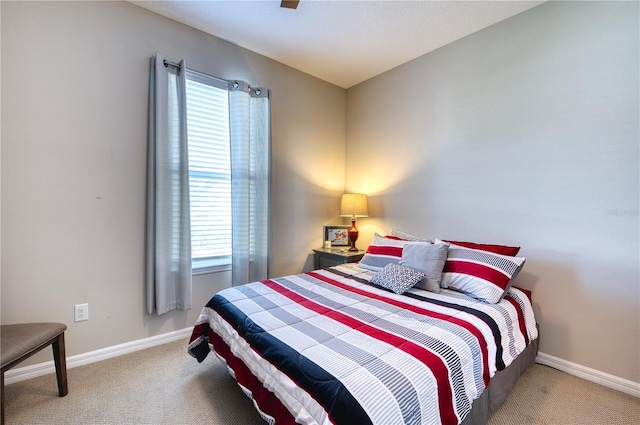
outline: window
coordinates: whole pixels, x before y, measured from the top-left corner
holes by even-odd
[[[202,74],[187,70],[186,77],[187,119],[189,165],[192,253],[192,268],[194,273],[208,271],[216,267],[231,265],[232,231],[231,181],[228,90],[226,83]]]

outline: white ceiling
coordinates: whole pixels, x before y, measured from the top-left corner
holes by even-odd
[[[299,70],[344,88],[350,87],[438,48],[540,4],[545,1],[405,1],[389,0],[385,1],[357,0],[346,1],[330,0],[301,0],[297,9],[280,8],[280,0],[192,1],[145,1],[129,0],[133,3],[268,57]]]

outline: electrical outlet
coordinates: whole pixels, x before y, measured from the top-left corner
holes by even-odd
[[[83,304],[75,305],[75,322],[83,321],[87,321],[89,318],[88,308],[88,304],[84,303],[86,304]]]

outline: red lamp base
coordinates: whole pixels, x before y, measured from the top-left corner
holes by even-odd
[[[359,234],[359,232],[355,224],[356,223],[355,219],[352,219],[352,225],[348,232],[349,238],[351,245],[351,246],[348,251],[358,251],[358,249],[355,244],[358,238]]]

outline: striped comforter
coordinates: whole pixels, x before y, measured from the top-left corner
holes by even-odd
[[[414,288],[400,296],[367,283],[374,274],[351,264],[342,266],[253,283],[224,290],[213,297],[202,311],[192,335],[188,351],[201,362],[213,348],[229,366],[232,374],[236,375],[229,359],[240,360],[263,387],[273,393],[298,424],[458,424],[464,420],[474,399],[478,398],[495,372],[508,366],[538,334],[529,298],[515,287],[499,304],[485,304],[454,291],[444,290],[438,294]],[[254,400],[265,419],[273,423],[273,418],[262,409],[252,390],[236,376],[241,386]]]

